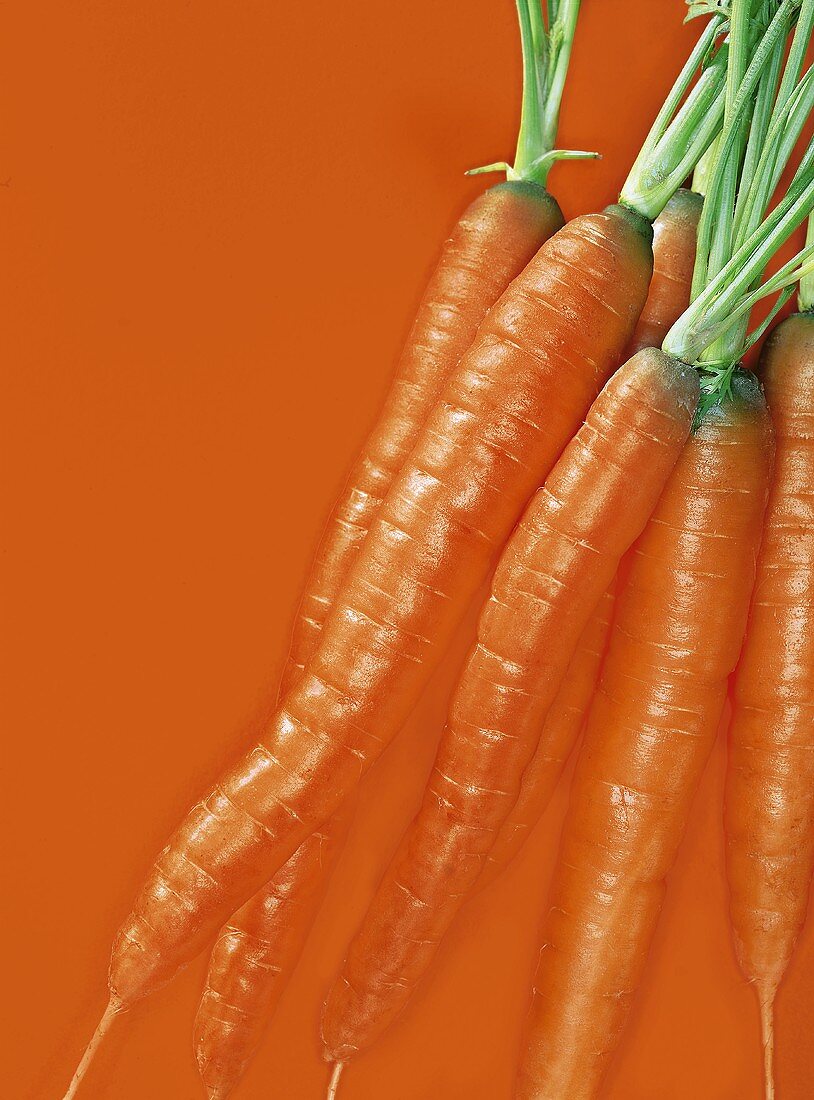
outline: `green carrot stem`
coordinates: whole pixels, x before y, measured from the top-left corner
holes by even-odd
[[[523,85],[521,118],[514,164],[498,161],[468,171],[470,175],[496,171],[505,172],[507,179],[533,181],[545,187],[550,170],[556,161],[593,158],[598,154],[577,150],[558,150],[555,145],[564,88],[571,55],[581,0],[548,0],[546,25],[540,0],[515,0],[520,28],[523,70]]]
[[[809,312],[814,311],[814,271],[802,275],[799,285],[798,302],[798,307],[801,312]],[[810,216],[808,221],[806,237],[806,247],[814,247],[814,219]]]

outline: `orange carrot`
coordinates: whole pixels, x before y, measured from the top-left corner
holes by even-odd
[[[126,1005],[165,981],[206,945],[223,919],[263,884],[344,800],[403,723],[440,658],[467,603],[483,581],[528,498],[545,477],[627,343],[644,300],[651,267],[649,228],[640,217],[619,206],[576,219],[548,241],[482,324],[476,342],[453,373],[409,461],[392,488],[328,620],[317,653],[273,717],[268,732],[190,813],[159,858],[116,940],[110,974],[112,999]]]
[[[454,692],[448,719],[423,802],[377,892],[327,1002],[322,1031],[328,1060],[343,1063],[374,1041],[404,1007],[434,957],[440,940],[482,871],[485,858],[518,795],[521,776],[536,747],[540,729],[580,635],[625,552],[643,528],[688,436],[699,393],[697,372],[651,349],[640,352],[610,380],[591,408],[586,421],[532,501],[502,555],[478,624],[477,639]]]
[[[350,814],[332,818],[330,833],[322,830],[311,835],[266,886],[231,917],[219,933],[210,959],[206,985],[194,1023],[193,1045],[200,1074],[210,1100],[224,1100],[232,1092],[257,1049],[267,1025],[304,948],[308,933],[324,896],[330,873],[340,852]]]
[[[522,1100],[585,1100],[596,1096],[606,1067],[619,1041],[640,978],[692,798],[712,746],[744,632],[771,464],[770,423],[755,377],[741,373],[732,377],[732,398],[710,409],[684,452],[648,526],[635,548],[630,575],[619,599],[600,688],[594,700],[573,787],[543,935],[516,1096]]]
[[[596,685],[610,627],[614,598],[613,588],[604,595],[581,639],[557,697],[547,716],[534,757],[525,770],[517,803],[506,821],[487,859],[479,884],[486,885],[511,863],[547,807],[563,768],[577,741]],[[654,269],[647,300],[628,350],[630,356],[645,347],[660,345],[667,331],[689,304],[697,226],[703,200],[699,194],[681,189],[670,201],[654,223]]]
[[[283,675],[282,694],[292,685],[317,647],[330,608],[387,493],[413,447],[445,381],[471,344],[486,313],[542,245],[564,222],[558,205],[544,187],[532,181],[506,181],[487,190],[467,208],[446,242],[421,303],[379,418],[354,464],[340,496],[331,513],[321,539],[296,618],[288,661]]]
[[[582,729],[597,682],[609,635],[616,595],[615,583],[602,596],[581,637],[560,688],[543,725],[537,749],[523,773],[518,799],[502,826],[488,855],[478,884],[483,887],[493,881],[516,857],[547,807],[561,774]]]
[[[647,299],[628,351],[629,356],[645,347],[660,347],[669,329],[688,307],[696,249],[696,236],[703,200],[699,194],[682,188],[672,197],[654,223],[654,268]]]
[[[777,990],[787,968],[805,918],[814,861],[814,541],[814,315],[798,314],[780,324],[765,347],[760,363],[777,442],[777,455],[746,639],[735,686],[729,742],[726,800],[727,869],[734,936],[740,968],[757,993],[761,1012],[766,1069],[766,1095],[773,1096],[773,1007]]]

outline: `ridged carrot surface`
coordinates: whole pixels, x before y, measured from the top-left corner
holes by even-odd
[[[517,801],[503,824],[489,853],[479,880],[479,886],[486,886],[513,862],[548,805],[558,781],[584,724],[596,686],[609,635],[615,600],[615,583],[603,595],[579,641],[560,688],[544,722],[538,745],[531,760],[524,771]]]
[[[692,277],[696,251],[696,234],[703,204],[702,196],[685,189],[679,189],[653,223],[654,238],[653,245],[654,266],[648,296],[637,325],[629,350],[631,355],[645,347],[660,347],[668,331],[689,305]]]
[[[193,1046],[200,1075],[210,1100],[225,1100],[239,1081],[259,1045],[265,1029],[301,955],[312,924],[323,899],[331,871],[340,853],[350,815],[334,815],[329,831],[320,830],[310,836],[264,888],[232,916],[219,933],[210,958],[205,988],[196,1016],[193,1033]]]
[[[600,687],[593,704],[575,777],[546,918],[516,1093],[519,1100],[585,1100],[596,1097],[608,1063],[619,1042],[640,978],[695,789],[712,747],[726,697],[727,683],[741,648],[754,575],[771,464],[771,430],[762,395],[754,377],[741,374],[733,378],[733,399],[707,413],[685,450],[651,520],[635,548],[629,578],[619,598]]]
[[[487,312],[542,245],[564,222],[558,205],[545,188],[534,182],[509,181],[497,184],[476,198],[462,215],[445,244],[422,299],[380,415],[350,471],[345,485],[331,512],[306,581],[294,627],[289,658],[283,675],[282,692],[292,685],[317,647],[326,617],[383,500],[409,454],[449,374],[469,348]]]
[[[405,720],[443,653],[458,622],[534,490],[542,483],[607,377],[615,369],[645,299],[652,264],[649,226],[641,217],[615,205],[602,213],[577,218],[549,240],[488,315],[473,345],[449,379],[408,461],[387,497],[329,617],[317,652],[276,712],[264,737],[194,806],[155,863],[114,944],[110,981],[113,1004],[127,1004],[160,985],[207,945],[228,915],[257,890],[347,797]]]
[[[621,556],[641,532],[688,436],[699,393],[698,373],[651,348],[640,353],[615,374],[594,403],[585,422],[531,502],[502,555],[478,624],[477,639],[453,694],[449,715],[423,802],[377,892],[328,999],[323,1022],[323,1039],[329,1060],[342,1063],[373,1042],[403,1008],[434,957],[441,938],[477,880],[501,826],[517,800],[522,774],[538,743],[540,730],[582,631],[617,569]]]
[[[757,994],[763,1021],[768,1095],[772,1095],[773,1003],[805,919],[814,862],[814,315],[802,314],[787,319],[775,331],[765,347],[760,365],[776,437],[776,459],[746,639],[735,685],[729,747],[725,807],[727,862],[732,924],[740,967]]]

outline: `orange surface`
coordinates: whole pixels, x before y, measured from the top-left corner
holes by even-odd
[[[480,183],[462,178],[462,169],[510,153],[519,98],[516,32],[509,0],[391,7],[365,0],[339,5],[90,1],[18,6],[2,47],[7,98],[15,100],[2,151],[4,358],[2,399],[4,616],[3,689],[5,858],[3,1096],[58,1100],[103,1002],[108,944],[149,861],[188,803],[241,745],[273,693],[301,580],[322,519],[384,391],[389,370],[442,234]],[[564,798],[562,792],[520,863],[464,911],[431,981],[403,1021],[346,1075],[345,1100],[508,1099],[534,941]],[[606,1094],[610,1100],[759,1100],[757,1017],[730,950],[724,905],[719,758],[702,790],[632,1026]],[[305,958],[238,1098],[319,1099],[326,1083],[316,1040],[318,1005],[385,861],[417,802],[456,660],[452,657],[408,729],[368,783],[363,810]],[[569,214],[603,205],[613,194],[689,39],[678,0],[586,0],[562,126],[562,143],[602,149],[603,162],[556,168],[550,183]],[[203,960],[120,1025],[81,1095],[102,1100],[193,1100],[200,1095],[189,1034],[205,965]],[[779,1000],[779,1100],[814,1096],[814,933],[810,928]]]

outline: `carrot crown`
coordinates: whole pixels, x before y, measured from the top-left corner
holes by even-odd
[[[690,307],[667,334],[663,350],[698,367],[702,380],[701,413],[729,393],[732,375],[745,351],[759,338],[791,295],[794,286],[814,264],[814,245],[810,242],[772,276],[764,277],[767,263],[814,208],[814,142],[808,145],[784,196],[767,215],[769,204],[814,104],[814,67],[801,71],[814,24],[814,0],[782,0],[781,4],[750,0],[732,0],[723,131],[717,141],[707,182],[707,194],[700,224]],[[749,333],[749,313],[761,298],[780,293],[767,319]],[[796,27],[783,65],[787,37],[794,22]]]
[[[502,161],[469,170],[469,175],[493,172],[505,172],[507,179],[529,181],[545,187],[551,167],[558,160],[595,158],[598,154],[579,150],[555,149],[562,99],[573,43],[581,0],[546,0],[546,13],[544,18],[541,0],[516,0],[520,28],[523,65],[523,90],[520,127],[514,164]]]

